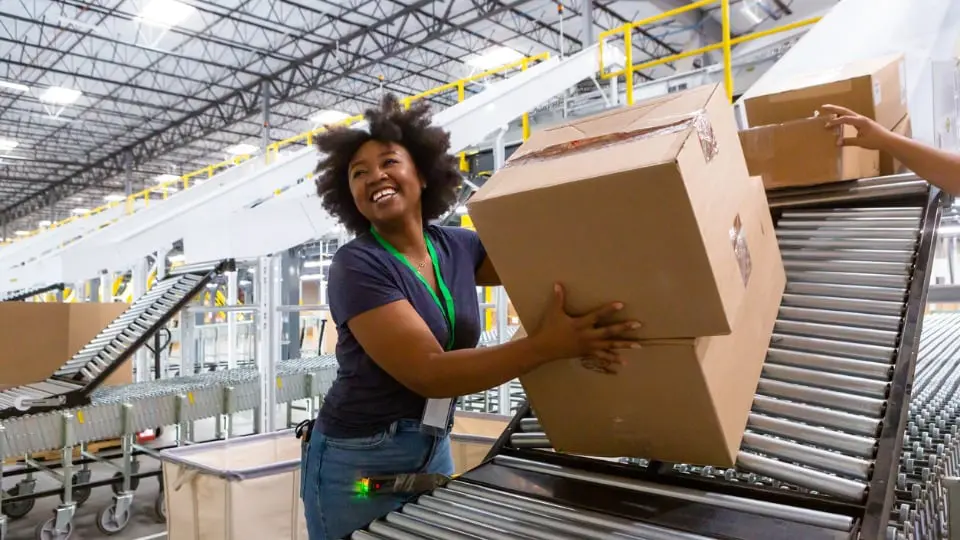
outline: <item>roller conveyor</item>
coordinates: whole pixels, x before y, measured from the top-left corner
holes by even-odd
[[[136,433],[162,426],[176,425],[257,408],[260,404],[260,376],[257,368],[240,368],[119,386],[103,386],[92,393],[85,406],[18,416],[4,421],[0,459],[4,459],[91,442],[114,439],[126,434]],[[333,355],[282,361],[277,364],[277,404],[324,395],[336,377],[337,361]]]
[[[913,449],[911,436],[903,437],[909,408],[915,424],[935,414],[906,406],[908,384],[912,381],[935,232],[940,217],[941,196],[915,177],[905,175],[768,194],[789,279],[736,468],[728,469],[664,463],[635,458],[616,461],[555,453],[532,412],[524,405],[485,463],[444,488],[421,496],[357,534],[356,538],[586,538],[620,536],[629,538],[757,538],[910,538],[911,526],[896,519],[894,503],[912,477],[898,476],[901,448]],[[438,505],[458,490],[475,490],[476,500],[460,496],[455,504]],[[564,517],[543,521],[547,515],[537,504],[564,511]],[[917,436],[924,457],[936,438]],[[517,502],[523,491],[534,500]],[[506,501],[503,507],[490,506],[496,501]]]
[[[13,291],[0,297],[0,302],[21,301],[36,295],[54,291],[61,291],[65,288],[61,282],[56,284],[50,285],[38,288],[17,291]]]
[[[174,269],[167,278],[158,282],[63,365],[46,381],[7,389],[0,391],[0,419],[15,417],[30,412],[80,406],[89,403],[90,394],[190,300],[217,274],[229,268],[234,263],[227,261],[218,263],[187,265]]]

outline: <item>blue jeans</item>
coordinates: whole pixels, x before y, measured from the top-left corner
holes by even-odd
[[[365,498],[356,496],[356,487],[359,480],[364,477],[410,473],[438,473],[452,476],[454,469],[449,436],[440,437],[420,433],[418,421],[402,420],[393,424],[388,430],[369,437],[344,439],[327,437],[315,429],[309,442],[302,445],[301,480],[301,493],[310,540],[335,540],[343,538],[403,505],[412,495],[371,495]]]

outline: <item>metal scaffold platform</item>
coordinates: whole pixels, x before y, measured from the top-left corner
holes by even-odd
[[[926,510],[915,511],[921,497],[909,497],[906,493],[934,493],[933,474],[918,474],[918,467],[952,467],[948,411],[934,411],[927,405],[909,401],[936,233],[944,197],[910,174],[768,194],[787,275],[786,289],[736,467],[726,470],[637,459],[605,460],[554,452],[534,413],[524,404],[483,464],[445,486],[423,495],[353,535],[355,539],[410,538],[608,538],[769,539],[773,538],[836,539],[939,538],[934,535],[918,535],[912,518],[938,507],[932,498]],[[932,368],[922,366],[917,380],[919,400],[950,400],[940,386],[922,386]],[[939,431],[921,428],[932,423]]]

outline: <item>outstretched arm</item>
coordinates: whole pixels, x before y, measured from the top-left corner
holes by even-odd
[[[608,365],[620,363],[618,351],[639,346],[633,334],[639,323],[609,323],[606,319],[623,307],[618,303],[607,305],[581,317],[571,317],[564,312],[564,291],[558,285],[554,301],[540,325],[531,336],[496,346],[444,351],[424,321],[407,301],[399,300],[358,315],[347,322],[350,330],[366,352],[381,368],[409,389],[426,398],[454,397],[483,391],[523,375],[544,363],[559,359],[591,356]]]
[[[886,129],[870,119],[842,107],[830,105],[825,105],[820,109],[824,112],[838,115],[826,124],[830,128],[843,124],[855,127],[858,132],[857,137],[842,139],[839,144],[856,146],[887,152],[909,169],[931,183],[954,196],[960,195],[960,155],[938,149]]]

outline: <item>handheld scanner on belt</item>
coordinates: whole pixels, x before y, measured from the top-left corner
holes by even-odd
[[[360,497],[366,497],[384,494],[417,494],[427,492],[444,485],[452,479],[442,474],[430,473],[432,474],[406,474],[386,476],[365,477],[360,479],[355,486],[355,493]]]

